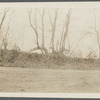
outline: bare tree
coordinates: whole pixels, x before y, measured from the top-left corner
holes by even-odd
[[[9,34],[10,24],[12,17],[12,16],[14,12],[15,11],[13,11],[7,24],[7,27],[6,34],[2,35],[2,40],[4,48],[4,50],[7,50],[8,42],[8,38]]]
[[[80,38],[75,47],[71,52],[69,55],[70,57],[72,55],[77,48],[80,42],[83,38],[89,34],[90,33],[85,33],[87,34],[83,34]]]
[[[31,11],[28,10],[29,17],[29,21],[30,25],[34,31],[36,35],[36,42],[37,46],[36,49],[40,49],[39,48],[38,35],[37,25],[37,21],[36,17],[37,13],[37,9],[35,9],[34,20],[35,18],[35,27],[32,23],[31,14],[32,13],[32,9],[29,10]]]
[[[10,9],[5,8],[4,11],[3,15],[1,19],[0,26],[0,39],[2,43],[2,35],[1,30],[1,29],[5,19],[6,15],[9,10]],[[0,59],[1,61],[1,56],[2,52],[1,54],[2,44],[1,42],[0,49]]]
[[[95,23],[94,29],[96,33],[98,46],[99,50],[99,59],[100,57],[100,39],[99,34],[97,30],[97,26],[96,17],[95,8],[94,11],[94,25]]]
[[[31,17],[32,11],[32,9],[30,9],[29,11],[28,9],[29,21],[30,25],[33,30],[34,30],[36,37],[36,41],[37,47],[34,48],[30,51],[41,50],[42,54],[44,50],[45,54],[46,53],[48,52],[44,45],[44,18],[45,10],[43,10],[43,14],[42,15],[40,14],[42,22],[42,48],[39,44],[39,40],[38,36],[39,32],[38,34],[38,28],[39,28],[37,24],[37,9],[35,9],[35,12],[33,20],[34,18],[34,23],[33,25]]]
[[[56,53],[55,47],[54,46],[54,42],[55,36],[56,26],[58,14],[58,9],[54,10],[54,21],[52,23],[51,18],[51,17],[49,13],[48,12],[49,16],[50,22],[52,29],[52,34],[51,38],[50,47],[52,49],[52,53]]]
[[[94,56],[96,57],[95,53],[98,49],[93,50],[95,51],[91,50],[90,51],[89,53],[85,58],[91,59],[89,58],[93,58],[91,57]],[[93,54],[94,54],[94,55],[93,56]]]
[[[42,30],[41,28],[42,32],[42,45],[41,49],[44,50],[45,53],[48,53],[48,51],[45,46],[44,43],[44,34],[45,30],[44,21],[45,11],[45,7],[43,10],[42,16],[38,10],[38,12],[41,18],[42,26]]]
[[[72,9],[70,8],[66,16],[65,23],[63,27],[62,35],[61,36],[60,46],[59,50],[60,48],[60,52],[62,55],[64,51],[65,51],[69,52],[70,50],[70,44],[68,36],[68,32],[70,21],[71,13]],[[65,47],[66,41],[67,38],[68,45],[68,49],[67,51]],[[65,30],[64,31],[64,29],[65,29]]]

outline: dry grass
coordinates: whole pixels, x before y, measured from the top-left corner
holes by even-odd
[[[96,71],[78,70],[63,70],[55,69],[57,70],[51,69],[37,69],[31,68],[7,67],[0,67],[0,92],[26,92],[31,93],[29,92],[40,93],[100,93],[100,71]]]
[[[11,67],[23,67],[27,68],[25,67],[41,68],[59,69],[66,69],[81,70],[89,70],[100,69],[99,64],[100,66],[100,60],[98,59],[84,59],[67,57],[63,55],[53,54],[45,54],[31,53],[23,52],[19,52],[15,50],[11,50],[7,51],[2,51],[2,61],[0,62],[0,66]]]

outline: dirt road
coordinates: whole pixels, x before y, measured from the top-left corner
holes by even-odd
[[[53,92],[59,93],[63,93],[67,92],[74,93],[84,93],[82,92],[89,93],[93,93],[100,92],[100,71],[87,71],[69,70],[64,70],[42,69],[25,68],[21,68],[5,67],[0,67],[0,92],[44,92],[42,93],[46,92],[51,93],[49,92],[55,93]]]

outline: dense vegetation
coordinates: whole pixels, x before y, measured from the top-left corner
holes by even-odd
[[[87,69],[91,70],[96,69],[100,69],[100,60],[98,59],[87,59],[79,58],[73,57],[75,58],[70,57],[67,57],[63,55],[55,54],[44,54],[32,53],[24,52],[20,52],[16,50],[12,50],[6,51],[2,50],[2,59],[0,63],[0,66],[9,67],[17,67],[30,68],[28,67],[35,68],[42,68],[57,69],[66,69],[81,70],[81,69],[83,70],[87,70]]]

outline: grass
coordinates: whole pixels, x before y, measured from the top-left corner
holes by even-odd
[[[63,55],[53,54],[45,54],[31,53],[23,52],[19,52],[15,50],[11,50],[5,51],[2,50],[2,59],[0,63],[0,66],[9,67],[20,67],[27,68],[25,67],[42,68],[57,69],[66,69],[81,70],[93,70],[100,69],[100,60],[98,59],[89,59],[77,58],[67,57]]]

